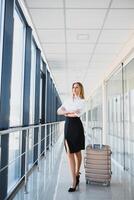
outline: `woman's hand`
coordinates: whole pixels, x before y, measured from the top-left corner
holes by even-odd
[[[66,110],[65,108],[61,106],[62,107],[58,108],[57,113],[59,115],[65,115],[67,111]]]
[[[75,111],[74,112],[79,115],[80,113],[80,109],[78,109]]]
[[[78,117],[78,116],[80,113],[80,109],[78,109],[74,111],[67,111],[64,107],[60,107],[57,112],[59,115],[64,115],[66,117]]]
[[[77,117],[77,114],[74,112],[66,112],[65,116],[68,117]]]

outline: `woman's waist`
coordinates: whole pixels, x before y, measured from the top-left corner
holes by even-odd
[[[81,117],[65,117],[65,120],[68,121],[81,121],[80,118]]]

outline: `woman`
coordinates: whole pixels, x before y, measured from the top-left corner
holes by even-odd
[[[65,127],[64,132],[65,136],[64,141],[65,147],[67,154],[68,159],[72,177],[72,185],[69,189],[68,192],[74,192],[79,184],[80,172],[79,172],[81,164],[82,159],[81,150],[85,148],[85,140],[84,131],[82,123],[80,119],[80,116],[83,114],[85,106],[84,93],[83,85],[79,82],[75,82],[72,86],[72,98],[65,101],[62,105],[57,111],[57,112],[59,115],[63,115],[66,117],[65,120]]]

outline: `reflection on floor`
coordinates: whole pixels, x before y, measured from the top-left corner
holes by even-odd
[[[69,200],[75,200],[75,199],[79,200],[83,199],[84,200],[134,200],[134,193],[133,189],[134,185],[134,178],[131,178],[127,173],[125,173],[118,168],[117,168],[114,166],[112,166],[113,175],[112,176],[111,186],[110,187],[106,187],[97,185],[86,185],[85,180],[84,173],[84,169],[81,170],[82,174],[81,177],[81,181],[80,186],[78,191],[72,194],[68,193],[67,190],[70,185],[70,177],[67,176],[68,168],[66,160],[63,155],[62,160],[62,162],[60,172],[58,184],[57,188],[57,192],[55,195],[55,196],[54,200],[58,200],[62,199]],[[64,176],[62,175],[63,173],[64,175]]]
[[[130,177],[127,173],[122,171],[117,167],[113,165],[112,168],[112,172],[113,172],[112,176],[111,187],[107,187],[94,185],[86,185],[85,180],[84,174],[84,170],[82,167],[81,172],[82,172],[80,185],[78,190],[73,193],[68,193],[68,188],[70,187],[71,179],[68,167],[68,165],[64,149],[63,148],[62,139],[60,139],[55,147],[48,154],[46,160],[42,159],[40,166],[40,172],[36,168],[32,173],[29,178],[28,185],[28,194],[24,194],[24,187],[22,187],[16,195],[13,200],[83,200],[134,200],[134,178]]]
[[[32,173],[29,177],[27,186],[28,194],[25,194],[24,186],[20,189],[13,199],[14,200],[46,200],[53,199],[53,195],[55,191],[55,187],[57,182],[57,178],[59,170],[59,164],[61,160],[63,149],[63,137],[61,136],[54,147],[50,149],[47,153],[46,159],[43,158],[40,162],[39,169],[35,168]]]

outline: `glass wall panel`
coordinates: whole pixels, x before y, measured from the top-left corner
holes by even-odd
[[[23,89],[24,71],[24,62],[25,50],[24,52],[25,46],[25,26],[20,17],[17,11],[18,10],[15,10],[14,15],[14,29],[13,48],[13,55],[12,68],[11,87],[10,109],[10,126],[20,126],[22,123],[23,103]]]
[[[124,123],[125,141],[125,167],[130,173],[134,175],[134,59],[126,65],[123,69],[124,87]]]
[[[34,129],[30,129],[29,132],[29,145],[28,149],[29,147],[28,161],[28,168],[30,169],[33,163],[33,152],[34,138]]]
[[[36,70],[36,48],[33,41],[32,40],[31,51],[31,69],[30,86],[30,100],[29,117],[29,124],[34,124],[35,112],[35,86]],[[34,129],[30,129],[29,134],[29,169],[32,164],[33,162],[33,153],[34,137]]]
[[[40,110],[39,114],[40,122],[42,119],[42,93],[43,81],[41,77],[40,79]]]
[[[45,118],[45,109],[46,111],[45,106],[46,106],[45,103],[45,99],[46,83],[46,76],[44,72],[46,70],[42,69],[45,67],[43,66],[41,66],[42,70],[41,72],[40,83],[40,120],[42,124],[44,124],[46,119]],[[41,153],[44,152],[45,146],[45,127],[42,127],[41,130]],[[43,63],[42,63],[43,65],[45,64]]]
[[[10,108],[10,127],[23,125],[22,124],[23,102],[23,88],[24,70],[24,66],[25,46],[25,25],[22,20],[18,11],[16,7],[14,13],[14,26],[13,47],[13,51],[12,66],[11,87]],[[16,184],[19,179],[21,175],[21,168],[20,166],[21,162],[21,158],[19,157],[21,150],[21,132],[16,132],[9,134],[9,153],[8,162],[10,163],[12,162],[8,169],[8,191]]]
[[[42,99],[43,92],[43,88],[44,90],[43,85],[43,62],[41,59],[41,64],[40,71],[41,69],[40,74],[40,102],[39,115],[40,121],[42,124],[42,105],[43,107],[42,103],[43,97]]]
[[[108,80],[107,85],[107,98],[108,112],[108,116],[107,129],[108,133],[107,142],[111,147],[112,151],[112,155],[115,160],[121,165],[123,166],[124,164],[124,148],[123,129],[123,99],[122,80],[122,71],[121,69],[116,73]]]
[[[30,114],[29,118],[29,122],[30,124],[34,124],[34,119],[35,115],[34,117],[35,111],[35,84],[36,68],[36,48],[33,42],[32,41],[31,52],[31,71],[30,86],[30,109],[29,116]]]
[[[10,133],[9,136],[9,157],[8,162],[12,164],[9,165],[8,172],[8,191],[14,186],[16,182],[20,179],[21,175],[21,157],[19,157],[21,153],[21,137],[20,132],[13,132],[15,133]]]
[[[92,97],[91,99],[90,97],[88,108],[89,106],[88,115],[88,132],[89,130],[88,135],[88,143],[91,143],[92,137],[92,127],[97,126],[102,127],[102,118],[103,120],[102,111],[102,88],[100,88],[102,87],[98,88]],[[100,143],[100,137],[98,137],[93,141],[99,143]]]
[[[127,65],[122,68],[108,80],[107,84],[108,116],[108,141],[111,146],[113,154],[112,155],[115,160],[122,166],[132,174],[134,175],[134,133],[133,135],[134,129],[134,59],[127,64]]]
[[[4,8],[5,0],[1,0],[0,3],[0,94],[1,92],[1,77],[2,63],[2,57],[3,43],[3,31],[4,17]]]

